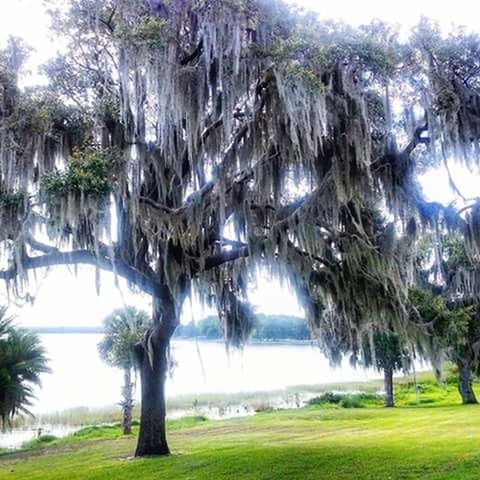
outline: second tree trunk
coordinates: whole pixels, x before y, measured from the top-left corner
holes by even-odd
[[[459,392],[462,398],[462,404],[476,404],[477,400],[474,392],[472,386],[472,375],[471,368],[467,365],[462,362],[457,362],[458,369],[459,373],[459,381],[458,386]]]
[[[123,434],[127,435],[131,433],[132,421],[133,399],[133,385],[131,379],[131,369],[125,369],[124,374],[124,385],[122,391],[122,395],[123,397],[121,405],[122,407],[122,426]]]
[[[394,407],[393,381],[393,369],[389,368],[384,368],[384,378],[385,400],[385,407]]]

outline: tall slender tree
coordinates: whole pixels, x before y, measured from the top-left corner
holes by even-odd
[[[362,364],[367,367],[373,367],[382,372],[384,377],[385,402],[385,406],[390,408],[395,406],[393,376],[394,372],[402,370],[407,372],[410,367],[412,355],[402,343],[402,338],[397,334],[390,332],[383,332],[375,329],[373,333],[365,339],[363,351]]]
[[[117,309],[103,320],[105,336],[98,345],[99,352],[102,359],[110,365],[123,370],[124,376],[124,384],[122,388],[122,400],[120,404],[122,408],[122,429],[124,434],[131,434],[132,426],[132,414],[134,403],[133,392],[134,394],[134,385],[132,375],[136,373],[137,363],[135,356],[135,352],[137,345],[141,343],[149,325],[149,317],[145,312],[131,306],[128,306],[123,308]]]
[[[401,330],[394,331],[392,324],[380,321],[366,326],[359,331],[351,331],[348,325],[343,322],[341,318],[333,317],[331,312],[326,311],[318,323],[317,327],[313,332],[319,342],[320,348],[334,367],[339,367],[344,359],[348,359],[354,367],[373,368],[383,373],[385,396],[385,407],[395,407],[393,376],[394,372],[402,370],[407,372],[410,368],[413,356],[409,347],[409,340],[419,341],[412,329],[405,331],[403,324]]]
[[[65,53],[44,67],[49,87],[21,92],[17,85],[25,50],[14,42],[0,54],[0,243],[6,264],[0,274],[14,294],[22,294],[35,268],[85,264],[114,273],[153,297],[152,321],[139,353],[142,388],[141,423],[136,455],[166,454],[164,382],[169,341],[175,330],[185,298],[196,288],[204,302],[216,304],[227,341],[242,345],[254,325],[246,299],[249,275],[260,266],[289,282],[298,293],[313,325],[325,305],[352,330],[365,328],[372,317],[400,324],[405,316],[408,252],[415,237],[419,217],[428,223],[435,220],[415,183],[417,159],[437,159],[431,153],[461,150],[464,159],[474,157],[480,139],[475,116],[478,73],[467,67],[471,59],[475,65],[474,39],[460,36],[449,41],[453,46],[464,45],[461,56],[428,26],[421,26],[410,44],[401,45],[391,27],[378,23],[359,29],[324,22],[275,0],[173,0],[166,2],[107,0],[68,0],[53,14],[53,29],[64,39]],[[399,221],[378,226],[372,211],[381,204]],[[394,97],[406,106],[400,119],[390,106]],[[453,97],[454,108],[442,100]],[[448,62],[454,56],[461,68]],[[456,81],[459,72],[468,82]]]

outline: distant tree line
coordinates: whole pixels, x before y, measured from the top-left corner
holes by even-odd
[[[273,315],[257,314],[255,322],[255,327],[251,339],[259,341],[298,340],[310,340],[311,337],[309,329],[305,320],[299,317],[284,315]],[[188,323],[179,325],[175,333],[175,338],[195,338],[215,340],[224,338],[218,317],[213,314],[199,321],[192,321]],[[90,327],[82,326],[40,326],[27,329],[38,334],[78,334],[105,333],[104,326],[94,326]]]
[[[310,340],[311,337],[309,329],[304,319],[298,317],[285,315],[273,315],[257,314],[255,322],[255,326],[251,339],[259,341],[299,340]],[[179,325],[175,333],[175,338],[194,338],[214,340],[224,338],[217,316],[211,315],[197,322],[192,321],[189,323]]]

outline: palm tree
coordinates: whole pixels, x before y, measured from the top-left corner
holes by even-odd
[[[123,308],[114,310],[110,315],[105,318],[104,323],[105,336],[98,346],[100,355],[105,362],[114,367],[123,369],[124,373],[124,384],[122,388],[122,400],[120,404],[122,408],[122,428],[124,434],[131,434],[132,412],[134,403],[133,398],[134,385],[132,381],[132,371],[136,370],[135,351],[135,346],[142,340],[149,325],[149,317],[147,313],[132,306],[127,306]]]
[[[7,307],[0,307],[0,421],[3,431],[9,426],[13,417],[19,413],[33,414],[29,411],[34,395],[34,387],[41,385],[41,374],[50,372],[47,363],[46,352],[40,341],[38,336],[24,329],[16,327],[12,324],[13,318],[7,316]]]
[[[0,340],[3,340],[10,330],[13,321],[13,317],[7,316],[7,307],[3,306],[0,306]]]

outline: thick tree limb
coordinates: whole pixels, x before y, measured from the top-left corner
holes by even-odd
[[[179,61],[181,66],[185,66],[187,65],[196,59],[199,58],[203,51],[203,39],[201,39],[194,50],[189,54],[188,54],[183,58]]]
[[[215,183],[213,182],[207,182],[201,189],[189,195],[185,201],[184,205],[178,208],[174,209],[165,206],[147,197],[143,196],[139,197],[139,202],[170,215],[176,215],[185,211],[190,205],[194,205],[197,201],[201,201],[205,196],[213,190]]]
[[[151,278],[128,265],[123,260],[117,260],[113,261],[107,257],[98,257],[93,253],[87,250],[75,250],[77,251],[63,252],[58,251],[39,256],[25,258],[22,266],[24,270],[31,270],[63,265],[91,265],[117,274],[131,283],[144,292],[151,295],[158,295],[162,286]],[[19,273],[17,268],[11,268],[6,270],[0,271],[0,279],[7,281],[14,280]]]
[[[266,95],[265,90],[269,83],[275,79],[271,71],[267,71],[264,78],[260,81],[256,87],[256,92],[257,98],[252,117],[244,124],[240,128],[234,135],[234,137],[230,145],[223,154],[223,159],[216,168],[215,177],[218,178],[223,171],[225,171],[232,153],[240,142],[244,139],[247,134],[255,125],[261,112],[264,108],[266,101]],[[223,125],[223,119],[221,116],[215,121],[205,128],[200,136],[198,148],[205,142],[210,134],[217,128]],[[183,155],[182,170],[182,178],[186,178],[190,172],[191,164],[188,156],[189,152],[186,148]],[[233,112],[234,118],[244,118],[244,112]]]
[[[183,208],[175,209],[170,208],[148,197],[142,196],[139,197],[139,202],[141,203],[149,206],[156,210],[158,210],[166,214],[178,213],[179,211],[183,210]]]
[[[410,142],[405,148],[402,153],[402,155],[410,155],[415,149],[419,144],[429,144],[430,140],[428,137],[422,137],[423,133],[428,130],[428,123],[424,123],[426,124],[420,126],[416,128],[414,133],[413,138]]]
[[[472,209],[479,206],[479,201],[476,202],[472,204],[467,205],[457,211],[458,216],[459,215],[464,212],[470,209]]]
[[[218,254],[213,255],[209,257],[205,260],[205,265],[203,270],[207,271],[224,264],[241,258],[249,257],[249,250],[248,246],[241,246],[243,247],[222,252]],[[197,261],[193,268],[197,270],[195,271],[200,271],[200,266]]]
[[[26,239],[26,241],[28,244],[32,249],[42,253],[47,254],[59,253],[59,252],[58,248],[45,244],[36,240],[33,236],[29,234]]]

